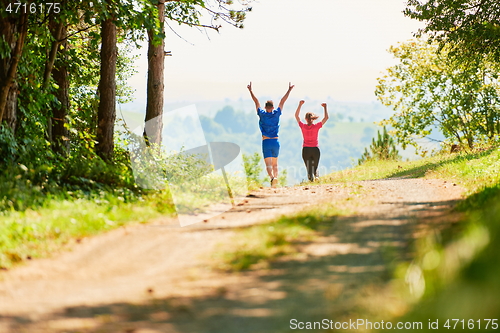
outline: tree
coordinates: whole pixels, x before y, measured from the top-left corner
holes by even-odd
[[[418,36],[425,34],[432,40],[440,42],[442,46],[446,45],[451,46],[451,54],[465,60],[479,56],[490,55],[498,62],[500,61],[500,4],[497,0],[409,0],[404,13],[411,18],[426,22],[426,26],[419,31]]]
[[[99,87],[99,94],[100,100],[98,110],[97,147],[97,152],[103,159],[108,160],[112,157],[114,148],[114,124],[116,117],[116,71],[117,49],[117,29],[114,21],[114,17],[108,17],[102,24],[102,28],[101,33],[102,37],[101,54],[101,69]]]
[[[65,38],[67,34],[67,29],[65,25],[60,26],[60,23],[54,25],[51,31],[55,40],[57,41],[62,40],[58,44],[58,48],[61,55],[58,62],[52,70],[52,75],[57,87],[55,95],[59,103],[52,108],[52,117],[49,126],[51,126],[51,134],[50,138],[53,143],[52,147],[53,151],[62,155],[66,156],[69,149],[69,144],[67,122],[67,118],[70,107],[70,103],[69,88],[70,86],[67,63],[67,52],[68,46]]]
[[[471,62],[467,64],[447,56],[449,51],[445,46],[440,53],[438,45],[418,40],[401,44],[396,47],[391,47],[389,51],[399,60],[399,64],[387,69],[387,73],[379,79],[375,94],[384,105],[390,106],[397,112],[390,118],[382,123],[393,126],[397,138],[404,148],[408,143],[419,148],[414,138],[427,136],[432,132],[432,128],[437,126],[448,140],[472,149],[475,140],[495,140],[500,133],[500,84],[498,80],[499,64],[484,61]]]
[[[51,75],[57,87],[54,92],[54,97],[59,101],[52,106],[52,113],[48,119],[48,137],[51,143],[52,150],[60,155],[67,156],[69,149],[69,135],[67,124],[67,119],[70,108],[70,86],[68,68],[67,64],[68,60],[68,27],[71,16],[73,21],[79,21],[69,7],[67,1],[63,1],[59,4],[63,14],[54,12],[49,13],[49,21],[48,26],[52,42],[45,65],[45,69],[43,79],[43,90],[47,92],[51,81]]]
[[[0,104],[0,125],[4,120],[10,128],[15,129],[16,123],[17,96],[18,92],[16,78],[18,65],[21,59],[23,49],[28,31],[28,12],[10,13],[5,10],[10,3],[8,0],[1,0],[2,11],[0,13]]]
[[[163,115],[164,95],[164,65],[165,53],[164,44],[165,46],[164,37],[165,5],[164,0],[159,0],[156,6],[158,23],[157,32],[153,29],[148,29],[148,66],[147,89],[147,100],[145,121],[146,123],[144,134],[147,144],[151,143],[160,145],[162,141]]]
[[[377,130],[377,139],[375,142],[375,138],[372,138],[372,142],[369,147],[370,151],[366,148],[361,158],[357,160],[359,165],[360,165],[367,161],[372,160],[400,160],[401,158],[395,144],[394,140],[388,133],[384,125],[382,134]]]

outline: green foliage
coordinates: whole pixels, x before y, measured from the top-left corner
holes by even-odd
[[[129,55],[132,45],[138,46],[137,41],[145,38],[147,32],[157,39],[164,38],[155,1],[143,0],[138,1],[126,0],[109,2],[62,2],[58,8],[60,12],[50,13],[39,10],[29,16],[28,34],[18,68],[16,84],[19,84],[19,127],[16,131],[17,143],[22,145],[24,139],[45,138],[50,141],[51,110],[60,105],[55,93],[59,87],[50,79],[49,65],[51,60],[49,56],[52,46],[55,42],[53,34],[56,25],[61,24],[66,28],[62,41],[67,44],[64,52],[57,52],[55,62],[56,66],[66,66],[69,74],[71,108],[67,119],[70,132],[69,140],[75,153],[79,155],[82,145],[84,150],[94,149],[93,142],[97,124],[96,113],[99,98],[96,94],[100,68],[100,47],[101,39],[99,25],[112,16],[118,29],[118,39],[121,46],[117,66],[117,97],[119,102],[130,101],[132,92],[124,83],[133,72],[131,64],[133,60]],[[179,23],[216,29],[220,26],[214,23],[219,19],[237,26],[241,25],[245,12],[250,10],[247,3],[238,7],[230,1],[220,0],[208,3],[196,0],[184,0],[166,4],[166,17]],[[1,59],[10,57],[10,47],[2,36],[0,40],[0,49]],[[210,25],[202,22],[202,13],[208,13],[212,18]],[[19,15],[11,15],[12,23],[19,19]],[[2,11],[2,21],[7,13]],[[57,49],[62,50],[61,43]]]
[[[385,125],[383,128],[383,132],[381,135],[380,131],[377,131],[377,138],[376,142],[374,137],[370,146],[370,152],[366,147],[364,153],[358,161],[359,166],[369,160],[400,160],[401,158],[397,149],[394,141],[392,137],[388,134]]]
[[[399,142],[405,147],[410,144],[419,149],[416,139],[428,136],[436,125],[450,143],[457,143],[470,150],[477,141],[494,142],[499,140],[500,130],[498,120],[500,116],[500,84],[498,80],[499,66],[486,60],[464,63],[447,57],[447,49],[437,52],[439,46],[419,40],[415,40],[390,48],[390,52],[399,60],[399,64],[387,69],[386,75],[379,79],[376,91],[377,98],[385,105],[392,107],[396,113],[381,123],[391,125]]]
[[[250,189],[251,188],[257,187],[261,186],[264,181],[261,177],[262,171],[263,173],[262,160],[260,153],[255,152],[253,155],[243,154],[243,158],[245,170]]]
[[[12,129],[0,123],[0,164],[5,164],[11,162],[13,162],[18,154],[19,146],[14,136]]]
[[[451,45],[453,56],[467,61],[473,58],[481,58],[485,56],[492,56],[496,62],[500,62],[500,27],[499,23],[500,17],[500,9],[496,0],[484,0],[479,2],[474,0],[423,0],[409,0],[404,12],[406,16],[425,22],[425,27],[419,30],[419,34],[427,36],[430,41],[437,41],[444,45]]]
[[[143,136],[128,132],[122,134],[119,144],[120,148],[130,152],[123,157],[126,161],[130,158],[132,167],[138,179],[138,185],[150,189],[159,189],[164,188],[167,183],[178,184],[195,179],[198,179],[207,174],[213,171],[213,166],[206,162],[208,157],[201,154],[188,154],[182,150],[174,154],[167,152],[160,147],[154,145],[148,146],[145,145]]]

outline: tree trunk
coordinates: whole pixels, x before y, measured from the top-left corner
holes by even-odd
[[[63,22],[56,23],[53,17],[50,21],[49,25],[53,39],[49,53],[46,63],[45,68],[43,79],[43,84],[42,88],[45,90],[48,88],[50,81],[51,74],[56,60],[59,47],[62,39],[65,34],[66,29]]]
[[[14,81],[9,91],[7,98],[7,102],[6,102],[2,121],[5,122],[9,128],[10,128],[15,132],[17,124],[17,105],[18,87],[17,82]]]
[[[67,114],[70,105],[69,96],[69,85],[67,68],[65,62],[65,55],[67,42],[62,40],[66,37],[67,30],[64,21],[56,22],[55,17],[51,15],[49,23],[49,28],[53,39],[45,65],[42,88],[45,92],[49,88],[50,78],[53,77],[58,86],[55,96],[61,105],[54,106],[51,113],[48,118],[47,126],[48,140],[52,143],[51,147],[54,152],[63,155],[67,155],[69,148],[68,135],[68,131],[65,126]],[[60,61],[57,61],[57,54],[61,54]]]
[[[164,60],[165,56],[164,47],[164,39],[162,38],[156,46],[155,43],[155,37],[153,31],[148,31],[148,69],[147,92],[147,99],[144,136],[148,144],[155,144],[160,145],[162,141],[162,122],[164,98]],[[164,30],[165,5],[163,0],[160,0],[157,5],[160,24],[161,34]]]
[[[52,76],[59,87],[56,92],[56,97],[60,103],[60,106],[52,108],[52,141],[53,143],[52,148],[54,152],[65,156],[69,153],[69,147],[68,130],[65,125],[68,112],[70,107],[69,90],[69,81],[68,72],[66,64],[66,59],[67,41],[60,44],[61,47],[59,52],[61,56],[59,61],[55,65],[52,71]],[[60,39],[66,35],[66,27],[63,27],[59,34]]]
[[[56,98],[60,101],[60,106],[52,109],[52,133],[53,151],[65,156],[69,153],[69,135],[67,127],[65,126],[70,105],[69,94],[69,84],[67,67],[64,65],[53,70],[53,77],[59,87],[56,93]]]
[[[100,98],[98,109],[98,118],[97,139],[96,152],[105,160],[109,160],[113,157],[114,143],[113,139],[114,131],[114,126],[116,115],[116,72],[117,50],[117,30],[113,19],[108,19],[102,23],[102,29],[101,34],[102,38],[101,53],[101,61],[100,80],[98,89]]]
[[[18,90],[15,82],[17,71],[17,67],[21,57],[24,44],[27,33],[27,26],[28,14],[21,14],[17,19],[10,16],[0,17],[0,35],[11,49],[7,56],[0,58],[0,123],[5,119],[11,128],[15,129],[16,120],[17,98]],[[3,1],[0,4],[5,5]]]

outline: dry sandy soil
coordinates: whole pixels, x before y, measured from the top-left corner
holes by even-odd
[[[254,192],[233,209],[207,221],[181,228],[174,219],[159,219],[145,225],[127,226],[77,243],[47,259],[34,260],[0,275],[0,332],[129,332],[142,333],[165,332],[172,333],[289,332],[291,318],[301,321],[341,318],[354,311],[351,300],[361,287],[387,279],[387,261],[411,259],[411,245],[414,239],[431,230],[449,227],[457,218],[449,211],[461,197],[461,188],[439,180],[415,179],[389,179],[361,182],[351,185],[322,185],[273,189],[267,188]],[[312,240],[301,244],[299,255],[273,263],[270,268],[233,273],[214,270],[211,255],[220,244],[231,245],[231,237],[239,230],[254,224],[268,222],[282,215],[289,215],[313,205],[335,205],[348,202],[351,196],[362,203],[351,216],[336,217]]]

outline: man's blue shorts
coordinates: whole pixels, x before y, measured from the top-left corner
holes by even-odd
[[[280,146],[278,139],[265,139],[263,140],[262,141],[262,147],[264,158],[273,157],[277,158],[279,154]]]

